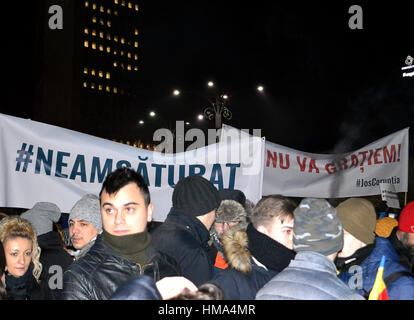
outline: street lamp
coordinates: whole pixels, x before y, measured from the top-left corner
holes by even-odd
[[[173,91],[173,95],[175,96],[179,96],[180,95],[180,91],[176,89],[176,90]]]
[[[150,111],[149,114],[150,117],[155,117],[156,113],[154,111]]]
[[[214,116],[215,122],[215,126],[216,130],[220,129],[222,126],[222,117],[223,117],[229,121],[232,117],[232,113],[225,105],[228,99],[228,95],[227,94],[223,94],[219,96],[216,95],[215,99],[214,101],[210,101],[212,107],[208,107],[204,109],[204,115],[205,115],[207,119],[212,120]]]
[[[257,91],[261,93],[264,91],[264,87],[260,85],[260,86],[257,87]]]

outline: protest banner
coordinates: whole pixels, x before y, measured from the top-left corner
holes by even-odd
[[[0,114],[0,206],[9,207],[32,208],[35,203],[44,201],[57,204],[62,211],[68,213],[74,204],[86,193],[98,194],[105,177],[115,169],[124,166],[131,167],[141,174],[148,183],[154,210],[153,221],[164,221],[172,205],[171,201],[173,189],[179,179],[192,175],[201,175],[208,179],[219,189],[228,188],[242,190],[251,201],[256,202],[261,198],[264,142],[261,138],[242,138],[238,144],[218,143],[194,150],[175,154],[165,154],[141,149],[74,131],[26,119]]]
[[[302,197],[334,198],[367,196],[380,194],[380,183],[392,184],[397,192],[407,192],[408,182],[409,128],[405,128],[378,140],[357,150],[341,154],[317,154],[303,152],[267,141],[265,147],[263,177],[263,195],[278,194],[287,196]],[[227,125],[223,125],[221,137],[226,136],[230,131],[239,130]],[[245,131],[241,131],[243,135],[250,135]]]

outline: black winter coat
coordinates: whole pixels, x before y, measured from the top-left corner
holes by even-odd
[[[153,243],[158,250],[174,258],[179,263],[183,276],[190,280],[197,286],[209,281],[214,276],[214,262],[211,257],[209,252],[210,248],[208,242],[210,235],[206,227],[195,217],[190,215],[179,209],[172,208],[163,224],[154,230],[151,235]]]
[[[40,277],[42,288],[45,294],[45,299],[50,300],[58,299],[61,292],[60,288],[62,284],[57,282],[62,279],[59,276],[63,274],[73,262],[73,258],[63,247],[63,243],[58,233],[53,231],[38,236],[38,243],[41,250],[40,261],[42,264],[42,273]],[[52,276],[53,278],[51,282],[52,288],[49,284],[49,281]],[[59,269],[52,266],[59,266]]]
[[[163,300],[157,288],[153,278],[145,275],[140,275],[130,280],[125,284],[118,288],[110,299],[113,300]]]
[[[21,277],[17,278],[11,275],[7,274],[5,278],[6,282],[7,300],[43,300],[45,296],[43,290],[32,274],[33,267],[33,263],[31,263],[29,268],[25,274]]]
[[[65,273],[63,279],[63,291],[62,298],[66,300],[105,300],[111,297],[118,287],[124,284],[129,280],[138,275],[149,275],[155,282],[164,277],[171,276],[181,276],[181,271],[176,261],[170,257],[155,250],[151,243],[146,252],[147,258],[147,264],[140,266],[124,258],[105,245],[102,234],[97,236],[95,243],[86,255],[73,263]]]

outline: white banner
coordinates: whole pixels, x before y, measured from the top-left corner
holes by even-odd
[[[342,154],[315,154],[302,152],[267,141],[265,147],[264,162],[263,195],[276,194],[299,197],[336,198],[375,195],[380,194],[379,183],[388,183],[394,185],[396,192],[407,192],[408,186],[408,165],[409,127],[401,130],[376,141],[358,150]],[[225,125],[222,131],[222,135],[235,128]]]
[[[228,188],[242,190],[248,199],[257,202],[261,197],[262,190],[264,141],[260,138],[243,137],[237,144],[218,143],[202,148],[177,154],[166,154],[140,149],[66,129],[33,121],[0,114],[0,207],[11,207],[32,208],[35,203],[43,201],[56,203],[62,211],[68,213],[74,204],[86,193],[99,194],[102,182],[109,173],[119,167],[126,166],[133,168],[143,175],[148,184],[154,209],[154,221],[163,221],[170,210],[173,188],[179,179],[191,175],[201,175],[208,179],[219,189]]]

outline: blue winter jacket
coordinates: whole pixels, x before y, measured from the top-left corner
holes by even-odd
[[[388,275],[400,270],[409,271],[398,263],[398,255],[391,243],[387,238],[377,237],[375,241],[375,246],[371,254],[359,265],[362,269],[362,283],[363,289],[359,289],[358,291],[361,295],[365,295],[370,292],[375,281],[378,269],[382,256],[385,256],[385,262],[383,278],[385,279]],[[387,289],[388,296],[390,300],[414,300],[414,278],[409,276],[402,276],[389,285]],[[349,284],[352,276],[357,275],[354,273],[342,272],[337,276],[347,284]]]

